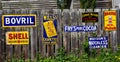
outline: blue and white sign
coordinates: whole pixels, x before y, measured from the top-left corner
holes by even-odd
[[[64,31],[67,32],[87,32],[92,31],[96,31],[97,27],[98,26],[64,26]]]
[[[105,37],[90,37],[88,38],[89,42],[89,48],[107,48],[108,46],[108,37],[107,36]]]
[[[3,15],[2,18],[2,26],[5,27],[35,27],[36,25],[36,15],[34,14],[28,14],[24,15],[20,14],[22,15]]]

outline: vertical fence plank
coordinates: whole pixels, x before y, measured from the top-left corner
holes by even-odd
[[[0,33],[1,31],[0,36],[0,61],[3,61],[4,62],[4,54],[3,56],[4,51],[3,53],[4,47],[4,41],[3,37],[2,24],[2,13],[3,15],[2,10],[0,10]]]
[[[118,44],[116,45],[120,46],[120,37],[119,39],[120,31],[120,9],[118,9],[117,16],[117,42]]]
[[[76,45],[75,43],[76,47],[76,51],[78,56],[79,56],[80,50],[80,40],[79,42],[80,38],[80,35],[79,34],[81,33],[77,32],[76,35]],[[78,22],[82,21],[80,19],[79,10],[77,8],[75,12],[76,12],[76,25],[79,26],[80,26],[80,23]]]
[[[78,36],[77,38],[77,32],[72,32],[71,35],[71,41],[72,45],[71,43],[72,47],[71,45],[73,52],[77,52],[75,50],[77,49],[78,43],[77,45],[77,40]],[[71,22],[71,26],[77,26],[77,10],[75,9],[71,9],[71,16],[70,14]]]
[[[40,18],[39,23],[40,23],[39,26],[39,32],[38,30],[39,36],[39,41],[40,43],[39,42],[40,47],[39,52],[40,50],[41,55],[44,56],[44,47],[42,39],[43,31],[43,25],[42,27],[43,19],[43,13],[42,12],[44,10],[41,10],[41,12],[38,13],[40,14],[39,17]]]
[[[111,41],[112,45],[111,46],[114,53],[117,49],[117,29],[116,31],[112,31],[111,35],[112,41],[111,39],[112,43]],[[116,10],[116,25],[118,21],[118,18],[117,20],[118,16],[118,14],[117,16],[118,12],[116,9],[110,9],[112,10]],[[117,25],[116,26],[117,28]]]
[[[68,33],[68,32],[63,32],[63,45],[64,45],[66,52],[70,52],[71,51],[71,33]],[[62,17],[62,20],[63,20],[63,28],[64,26],[70,26],[72,24],[70,23],[71,22],[71,19],[70,19],[70,13],[69,12],[71,11],[67,9],[65,9],[63,10],[63,17]],[[63,29],[64,29],[64,28]]]
[[[80,45],[81,51],[80,50],[81,54],[84,53],[84,50],[83,47],[84,49],[83,45],[85,41],[85,32],[81,32],[79,36],[80,36],[80,40],[78,41],[80,41]],[[84,25],[86,24],[82,22],[82,13],[86,12],[85,11],[85,9],[79,9],[80,15],[80,22],[79,22],[81,26]]]
[[[4,45],[4,52],[5,58],[4,56],[5,60],[7,60],[8,62],[11,61],[14,54],[13,53],[13,48],[12,47],[14,46],[10,45],[6,45],[6,35],[5,36],[4,40],[5,38]],[[5,10],[5,12],[3,11],[4,16],[6,14],[11,14],[12,10]],[[7,28],[2,28],[5,30]],[[5,31],[4,33],[5,35],[6,33]]]
[[[40,44],[42,48],[41,49],[42,55],[45,56],[46,56],[47,50],[46,52],[47,49],[46,48],[47,46],[43,44],[45,43],[41,40]],[[41,30],[40,28],[41,31],[41,34],[40,39],[42,39],[43,33],[43,17],[45,13],[45,10],[42,10],[41,13],[41,24],[40,22],[41,26]]]

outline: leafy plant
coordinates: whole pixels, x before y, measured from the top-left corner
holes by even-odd
[[[62,61],[66,59],[65,48],[64,47],[59,49],[58,50],[58,54],[57,52],[56,58],[58,61]]]
[[[80,7],[84,9],[89,8],[93,8],[91,9],[95,8],[96,0],[80,0]]]
[[[89,52],[89,47],[88,36],[84,37],[86,38],[84,43],[83,44],[84,52],[85,52],[83,56],[84,57],[83,60],[84,58],[88,61],[89,61],[90,51]]]
[[[58,8],[63,10],[64,9],[70,9],[71,1],[73,0],[57,0],[57,6]]]
[[[88,43],[83,44],[84,46],[85,53],[84,53],[79,56],[74,53],[76,52],[72,52],[68,54],[66,54],[65,49],[64,47],[59,49],[58,48],[58,52],[56,56],[46,57],[42,57],[38,52],[37,57],[37,61],[31,61],[34,62],[120,62],[120,51],[119,50],[115,53],[113,53],[111,49],[107,49],[101,48],[99,52],[96,51],[96,49],[92,49],[90,52],[87,48],[88,48]],[[31,62],[30,58],[29,61],[24,61],[24,59],[20,58],[18,59],[14,57],[13,57],[11,62]],[[88,41],[86,38],[86,43]]]

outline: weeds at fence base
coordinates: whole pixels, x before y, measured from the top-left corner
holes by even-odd
[[[72,52],[68,54],[66,54],[65,49],[66,48],[61,48],[60,50],[59,48],[57,55],[56,56],[44,57],[43,57],[39,54],[38,53],[36,59],[32,61],[29,59],[26,60],[21,58],[22,59],[16,59],[15,57],[11,59],[13,60],[10,62],[120,62],[120,51],[119,50],[115,53],[113,53],[111,49],[100,49],[100,51],[99,52],[95,50],[91,51],[90,50],[90,55],[89,57],[87,53],[82,53],[84,54],[77,55],[73,52]],[[93,53],[95,54],[92,54]]]

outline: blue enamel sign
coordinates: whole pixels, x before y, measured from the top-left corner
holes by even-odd
[[[104,37],[90,37],[88,38],[89,42],[89,48],[107,48],[108,46],[108,37],[106,36]]]
[[[43,20],[43,41],[48,42],[50,41],[53,42],[57,40],[57,15],[55,14],[51,14],[47,15],[44,15]]]
[[[96,31],[97,27],[98,26],[64,26],[64,31],[67,32],[87,32],[92,31]]]
[[[34,14],[27,14],[29,15],[25,14],[27,15],[3,15],[2,18],[2,26],[5,27],[35,27],[36,25],[36,15]]]

